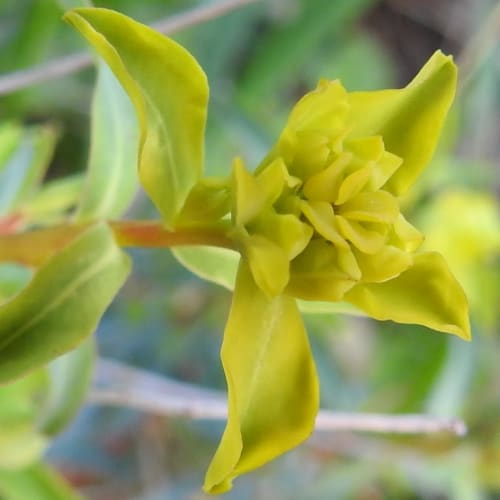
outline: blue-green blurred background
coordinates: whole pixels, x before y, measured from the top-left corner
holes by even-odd
[[[310,316],[306,319],[321,379],[322,407],[335,410],[395,413],[420,413],[465,419],[470,429],[465,439],[447,435],[402,437],[322,433],[296,450],[240,480],[226,499],[354,499],[358,500],[403,499],[500,500],[500,386],[499,285],[500,217],[498,208],[500,141],[500,3],[492,0],[272,0],[258,2],[175,34],[174,38],[190,50],[207,73],[211,92],[206,144],[207,171],[211,174],[227,174],[233,156],[242,156],[248,165],[256,165],[276,138],[293,103],[316,84],[319,77],[340,78],[348,90],[366,90],[405,85],[437,48],[454,55],[460,67],[459,93],[439,150],[411,198],[404,201],[408,218],[428,235],[426,246],[443,251],[469,295],[474,336],[471,344],[422,328],[348,317]],[[203,499],[199,487],[223,426],[88,404],[66,431],[48,448],[47,459],[87,498],[98,500],[125,499]],[[230,303],[231,293],[188,274],[166,250],[139,250],[132,252],[135,270],[96,332],[100,355],[191,383],[224,390],[225,386],[218,356],[223,328]],[[91,68],[0,97],[0,121],[31,125],[52,124],[60,135],[46,180],[84,172],[88,156],[91,100],[95,73]],[[0,76],[88,49],[79,36],[60,20],[64,9],[83,2],[47,0],[0,0]],[[94,1],[95,5],[115,9],[149,24],[210,1],[150,0]],[[155,213],[143,195],[139,195],[128,212],[128,217],[154,217]]]

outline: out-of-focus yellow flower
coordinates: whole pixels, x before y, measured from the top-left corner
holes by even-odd
[[[499,319],[498,304],[500,293],[498,286],[500,271],[498,259],[500,252],[500,211],[496,199],[489,193],[454,188],[435,197],[419,216],[419,222],[426,235],[424,249],[433,249],[441,252],[459,281],[463,285],[470,303],[471,313],[483,327],[492,328]]]

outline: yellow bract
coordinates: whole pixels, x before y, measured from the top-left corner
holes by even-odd
[[[220,444],[206,475],[204,489],[211,493],[220,493],[230,489],[234,478],[263,464],[302,442],[312,432],[318,407],[319,393],[317,376],[306,333],[295,300],[282,295],[269,300],[252,280],[247,266],[243,263],[240,267],[230,314],[226,327],[221,356],[227,378],[229,407],[228,423]]]
[[[353,132],[349,95],[338,81],[329,82],[322,80],[314,92],[307,95],[296,105],[282,134],[272,153],[259,167],[255,176],[246,171],[241,161],[236,161],[233,170],[233,207],[232,216],[235,237],[259,287],[270,297],[285,292],[295,297],[310,300],[342,300],[344,294],[358,283],[382,282],[396,277],[413,264],[412,254],[422,239],[417,230],[401,216],[397,198],[383,187],[403,164],[403,159],[386,150],[382,136],[355,137]]]

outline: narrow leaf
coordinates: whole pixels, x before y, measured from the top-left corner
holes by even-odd
[[[25,468],[11,471],[0,470],[0,494],[3,500],[25,500],[29,499],[46,500],[77,500],[81,498],[76,492],[72,490],[68,484],[49,467],[41,463],[37,463]]]
[[[204,151],[204,136],[208,96],[208,88],[205,75],[193,57],[183,48],[168,38],[147,27],[111,10],[82,8],[67,13],[64,18],[78,30],[106,61],[128,94],[136,110],[140,129],[139,158],[139,176],[142,184],[160,212],[167,226],[171,228],[190,190],[202,174]]]
[[[269,300],[256,285],[246,263],[241,261],[239,268],[231,312],[226,327],[221,355],[228,386],[228,398],[229,412],[227,425],[219,447],[207,472],[204,488],[209,493],[221,493],[231,488],[232,480],[239,475],[254,469],[297,445],[308,437],[312,431],[319,403],[318,384],[316,372],[306,333],[294,299],[283,295]]]
[[[0,166],[0,216],[8,213],[17,205],[29,197],[45,173],[52,155],[57,136],[53,127],[32,127],[24,130],[20,139],[16,146],[6,158],[4,164]]]
[[[22,265],[0,263],[0,304],[22,289],[29,281],[32,275],[31,270]],[[0,250],[1,248],[1,242],[0,244]]]
[[[11,470],[25,467],[40,459],[48,443],[47,439],[37,426],[37,418],[39,406],[39,400],[45,395],[46,381],[46,373],[44,369],[34,371],[26,376],[11,383],[0,387],[0,469],[7,469]]]
[[[21,140],[23,131],[22,126],[16,123],[8,122],[0,125],[0,172],[5,169],[6,163],[8,159],[18,146]]]
[[[137,166],[138,144],[139,137],[137,121],[133,108],[128,97],[113,74],[104,63],[100,62],[98,66],[98,74],[92,107],[91,138],[90,155],[86,182],[76,215],[78,220],[85,220],[103,218],[119,218],[129,206],[138,188]]]
[[[82,189],[83,179],[81,175],[77,174],[46,182],[41,186],[40,190],[26,200],[16,211],[20,216],[31,225],[46,225],[59,223],[67,219],[68,211],[75,206],[80,196]]]
[[[110,230],[106,225],[99,224],[92,227],[77,237],[45,263],[38,271],[28,286],[0,309],[0,382],[9,381],[36,367],[45,363],[74,348],[93,333],[101,316],[123,283],[130,269],[130,260],[116,245]]]
[[[90,338],[75,349],[54,360],[47,366],[49,378],[48,390],[44,400],[43,408],[37,419],[39,429],[46,434],[53,435],[63,430],[65,426],[69,424],[82,405],[86,396],[91,381],[96,350],[94,339]]]
[[[0,470],[15,470],[26,466],[39,459],[40,459],[48,444],[47,438],[37,431],[33,422],[17,419],[12,421],[2,421],[2,427],[0,431]]]

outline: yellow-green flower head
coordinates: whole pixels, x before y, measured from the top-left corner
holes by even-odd
[[[349,95],[339,81],[321,80],[317,88],[297,103],[276,146],[252,176],[238,159],[233,164],[233,221],[242,250],[258,286],[270,296],[286,293],[308,300],[339,301],[357,282],[374,283],[386,281],[400,274],[413,264],[412,254],[422,242],[422,235],[401,215],[398,201],[389,182],[403,163],[403,159],[386,148],[383,135],[357,133]]]
[[[339,81],[321,80],[315,90],[306,95],[295,105],[277,142],[268,155],[252,174],[247,170],[240,159],[234,160],[230,192],[231,202],[232,235],[258,287],[269,298],[285,295],[310,301],[334,302],[346,301],[376,319],[420,324],[467,338],[471,337],[466,298],[441,255],[434,252],[417,252],[424,236],[400,213],[399,196],[407,191],[431,159],[455,92],[457,71],[452,59],[438,51],[429,60],[410,84],[404,88],[369,92],[347,92]]]

